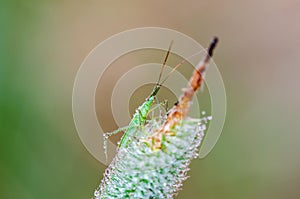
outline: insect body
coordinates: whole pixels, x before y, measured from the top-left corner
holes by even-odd
[[[130,141],[130,137],[133,135],[136,130],[136,127],[139,126],[145,121],[150,109],[154,103],[155,97],[161,86],[157,85],[151,94],[146,100],[137,110],[127,128],[127,129],[122,137],[120,142],[119,147],[127,147]]]
[[[108,137],[115,134],[124,131],[126,132],[123,135],[119,144],[119,147],[127,147],[132,137],[136,131],[137,127],[141,126],[141,124],[145,122],[147,116],[154,102],[156,96],[161,87],[160,81],[170,52],[173,41],[170,44],[169,48],[165,57],[160,73],[159,78],[152,92],[146,100],[142,105],[138,107],[135,114],[134,114],[132,119],[127,127],[118,129],[115,131],[107,133],[104,134],[104,149],[106,157],[107,155],[107,141]],[[170,72],[162,82],[164,82],[176,68],[180,66],[183,63],[180,63]]]

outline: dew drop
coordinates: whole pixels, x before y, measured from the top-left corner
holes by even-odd
[[[94,195],[96,199],[98,199],[100,195],[100,192],[97,190],[95,190]]]
[[[110,173],[110,169],[106,169],[105,173],[107,174],[105,175],[109,175]]]

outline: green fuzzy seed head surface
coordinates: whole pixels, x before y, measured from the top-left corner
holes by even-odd
[[[152,134],[161,126],[161,122],[154,120],[149,121],[147,125],[143,126],[144,129],[138,128],[135,135],[140,135],[132,139],[128,147],[119,148],[116,156],[104,173],[104,176],[100,185],[94,192],[94,199],[105,199],[118,198],[123,199],[127,198],[134,199],[165,199],[174,198],[182,186],[183,181],[187,179],[187,174],[191,160],[198,156],[197,152],[206,128],[206,120],[202,119],[188,119],[183,120],[174,130],[176,136],[166,136],[163,142],[163,149],[154,151],[140,140]]]

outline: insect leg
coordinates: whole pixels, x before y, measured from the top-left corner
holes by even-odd
[[[111,132],[107,132],[103,134],[104,138],[104,142],[103,146],[106,159],[107,161],[107,142],[109,137],[111,137],[111,136],[127,130],[129,126],[124,126],[126,127],[122,127],[118,129]]]
[[[143,125],[142,124],[146,119],[146,117],[144,117],[140,109],[138,109],[139,115],[139,125]]]

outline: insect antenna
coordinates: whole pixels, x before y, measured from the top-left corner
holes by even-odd
[[[162,84],[160,82],[165,66],[171,50],[171,48],[173,44],[173,40],[171,40],[167,53],[162,64],[161,70],[159,76],[158,80],[152,92],[149,97],[151,97],[156,96],[156,95],[160,88]]]
[[[182,59],[182,61],[181,61],[167,74],[160,84],[162,85],[174,72],[176,70],[188,60],[198,55],[204,51],[207,51],[207,49],[203,49],[198,52],[194,54],[193,54],[186,59]]]
[[[157,83],[158,84],[160,84],[160,82],[164,69],[168,58],[170,53],[171,48],[173,44],[173,40],[171,40],[167,53],[163,62],[159,76]]]

